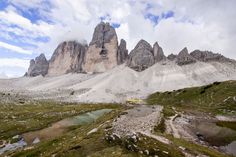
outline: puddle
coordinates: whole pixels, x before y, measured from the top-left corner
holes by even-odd
[[[233,141],[233,142],[225,146],[221,146],[220,149],[221,149],[227,153],[232,155],[236,156],[236,141]]]
[[[217,126],[215,123],[211,122],[198,122],[200,123],[196,124],[196,130],[203,140],[208,142],[210,145],[219,147],[219,148],[223,150],[229,154],[234,154],[232,155],[236,156],[236,135],[236,131],[235,131],[231,129],[230,128]]]
[[[1,148],[0,151],[0,155],[7,151],[12,151],[17,149],[22,148],[28,144],[22,139],[21,140],[15,143],[11,144],[10,143],[5,145],[5,147]]]
[[[215,123],[211,122],[202,122],[196,125],[197,132],[199,132],[199,134],[203,135],[204,140],[206,141],[213,146],[221,146],[226,145],[233,141],[236,137],[236,131],[233,130],[225,127],[221,127],[216,125]]]
[[[23,138],[19,141],[15,143],[5,145],[5,147],[1,148],[0,149],[0,154],[1,154],[7,151],[10,151],[18,149],[24,147],[24,146],[34,144],[44,140],[55,138],[61,136],[69,127],[74,126],[89,124],[93,122],[100,117],[107,113],[111,112],[113,110],[111,109],[100,109],[102,110],[98,110],[89,112],[73,117],[64,119],[55,123],[54,123],[50,126],[41,130],[34,131],[26,133],[22,135]]]

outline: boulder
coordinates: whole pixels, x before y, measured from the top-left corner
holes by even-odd
[[[60,43],[54,52],[49,62],[48,76],[49,75],[59,75],[68,73],[73,72],[83,72],[82,65],[84,62],[84,57],[87,49],[87,45],[86,44],[82,44],[76,41],[65,41],[61,43]]]
[[[47,74],[48,70],[49,64],[44,54],[40,54],[39,56],[35,58],[35,61],[33,58],[30,62],[30,65],[28,69],[28,72],[24,75],[28,76],[33,77],[40,75],[45,76]]]
[[[177,57],[176,63],[181,66],[182,65],[184,65],[194,63],[196,62],[196,59],[191,56],[188,52],[187,48],[185,47],[184,49],[180,51]]]
[[[121,39],[120,44],[118,47],[117,61],[118,65],[123,64],[128,58],[128,51],[126,47],[126,41],[123,39]]]
[[[133,50],[130,52],[129,57],[127,64],[129,67],[137,71],[142,71],[151,66],[154,64],[154,57],[152,51],[153,50],[150,44],[144,40],[140,40]]]
[[[85,59],[84,70],[89,73],[105,72],[107,70],[114,68],[117,64],[118,41],[115,29],[108,23],[101,22],[101,23],[97,25],[93,34],[93,36],[92,40],[89,45],[88,51],[86,52]]]
[[[164,54],[163,50],[156,41],[153,46],[153,54],[155,63],[158,62],[163,61],[161,60],[166,60],[166,56]]]

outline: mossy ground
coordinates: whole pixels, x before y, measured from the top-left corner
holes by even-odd
[[[178,90],[175,90],[171,92],[157,92],[149,96],[146,100],[147,104],[152,105],[164,105],[163,114],[163,118],[159,124],[155,128],[155,133],[159,134],[167,138],[172,141],[175,146],[177,147],[181,146],[187,149],[192,154],[203,154],[214,157],[222,157],[226,155],[208,147],[207,147],[187,141],[183,139],[178,139],[164,133],[165,128],[165,124],[166,123],[162,122],[170,117],[175,115],[175,111],[199,115],[203,116],[206,115],[214,116],[217,115],[225,115],[232,116],[236,114],[236,81],[228,81],[224,82],[216,82],[212,84],[200,87],[187,88]],[[220,121],[216,123],[219,126],[226,127],[235,130],[235,122],[222,122]],[[236,137],[230,137],[229,142]]]
[[[147,98],[147,103],[152,105],[157,104],[163,105],[166,109],[163,110],[170,114],[171,114],[171,107],[175,107],[177,110],[189,112],[196,112],[209,113],[214,115],[219,114],[225,114],[232,115],[236,114],[236,81],[228,81],[224,82],[216,82],[212,84],[200,87],[187,88],[173,91],[171,92],[157,92],[151,95]]]
[[[75,127],[71,127],[60,137],[53,139],[42,141],[31,149],[27,150],[18,150],[15,152],[8,152],[7,155],[18,157],[31,157],[44,156],[67,157],[90,156],[119,157],[144,156],[146,155],[133,151],[129,151],[123,144],[117,143],[109,143],[104,139],[105,133],[105,127],[109,127],[114,119],[124,111],[128,107],[116,104],[87,104],[65,103],[61,103],[49,101],[34,101],[27,103],[14,104],[8,103],[0,103],[0,139],[5,140],[10,139],[12,136],[23,133],[44,128],[55,122],[65,118],[81,114],[85,112],[106,108],[114,109],[113,111],[101,117],[94,122],[93,123]],[[232,115],[236,111],[236,107],[234,99],[236,95],[236,81],[227,81],[229,82],[217,83],[202,87],[188,88],[172,92],[158,93],[150,95],[147,100],[147,103],[151,105],[156,104],[164,105],[163,115],[164,119],[169,117],[175,115],[174,107],[177,111],[181,111],[195,113],[204,113],[213,115],[222,114]],[[213,157],[220,157],[229,156],[207,147],[192,143],[183,139],[177,139],[164,133],[165,127],[164,120],[156,127],[156,133],[169,139],[173,143],[170,145],[164,144],[148,137],[143,136],[141,141],[137,143],[138,147],[140,148],[149,150],[149,153],[153,153],[163,157],[170,157],[183,156],[179,147],[181,146],[187,149],[185,150],[193,154],[204,154]],[[219,123],[218,125],[234,129],[236,124],[228,123]],[[88,132],[104,123],[106,124],[96,132],[89,135],[87,135]],[[169,154],[163,153],[163,151],[169,152]],[[160,152],[154,152],[158,150]]]
[[[62,119],[80,114],[86,112],[105,108],[109,108],[114,109],[119,107],[121,105],[113,104],[87,104],[65,103],[61,103],[49,101],[33,101],[33,102],[21,105],[17,105],[9,103],[5,104],[0,103],[0,140],[6,140],[11,137],[15,135],[47,127],[49,125]]]

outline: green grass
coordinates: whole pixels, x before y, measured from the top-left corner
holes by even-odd
[[[220,83],[218,82],[212,84],[200,87],[187,88],[173,91],[171,92],[157,92],[153,94],[150,95],[146,100],[147,104],[153,105],[155,104],[159,104],[164,106],[168,108],[169,106],[173,106],[182,111],[195,112],[195,111],[216,114],[235,114],[236,112],[236,103],[234,99],[232,98],[236,97],[236,81],[228,81]]]
[[[63,156],[70,157],[84,156],[93,155],[98,155],[101,153],[106,153],[106,150],[112,151],[110,150],[116,151],[117,148],[119,148],[123,155],[133,153],[131,152],[127,152],[118,146],[111,145],[105,141],[104,136],[104,129],[99,129],[98,132],[88,135],[87,134],[89,131],[114,118],[118,116],[118,115],[124,108],[120,105],[119,105],[111,112],[99,118],[94,122],[91,124],[75,127],[74,128],[69,130],[64,134],[61,137],[40,142],[39,144],[35,145],[34,149],[28,150],[20,150],[16,152],[11,153],[7,154],[14,157],[33,157],[41,156],[48,157],[53,155],[63,157]]]
[[[165,120],[164,116],[163,118],[162,116],[160,123],[156,126],[154,127],[154,131],[157,132],[159,132],[164,133],[166,129]]]
[[[236,122],[226,121],[220,121],[216,122],[216,124],[217,126],[229,128],[236,131]]]
[[[183,139],[173,138],[175,137],[169,136],[167,137],[177,146],[181,146],[185,148],[190,152],[193,154],[197,154],[196,155],[200,153],[211,157],[230,157],[230,155],[227,155],[219,152],[213,149],[209,148],[205,146],[201,146],[201,145],[190,142]]]
[[[86,112],[106,108],[110,108],[114,109],[119,107],[121,105],[113,104],[86,104],[66,103],[62,103],[47,101],[33,101],[35,102],[27,103],[22,105],[8,104],[4,104],[0,103],[0,140],[6,140],[10,138],[15,135],[20,134],[27,132],[44,128],[53,123],[65,118],[77,115]]]

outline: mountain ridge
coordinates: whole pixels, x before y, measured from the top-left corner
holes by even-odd
[[[75,41],[65,41],[60,43],[49,60],[42,62],[42,64],[35,64],[33,59],[30,63],[31,63],[25,76],[34,77],[39,75],[46,76],[61,75],[69,73],[97,73],[104,72],[117,66],[121,64],[124,64],[132,69],[140,72],[148,68],[161,61],[166,60],[175,61],[177,65],[182,66],[188,64],[192,64],[200,61],[201,62],[219,61],[220,62],[236,62],[235,60],[227,58],[220,54],[207,51],[195,50],[189,53],[186,47],[182,50],[177,55],[171,54],[166,57],[162,48],[156,41],[152,47],[146,40],[141,39],[130,53],[128,51],[126,47],[126,41],[123,39],[120,40],[120,45],[118,45],[118,38],[115,29],[108,23],[100,22],[95,28],[92,39],[89,45],[85,44]]]

